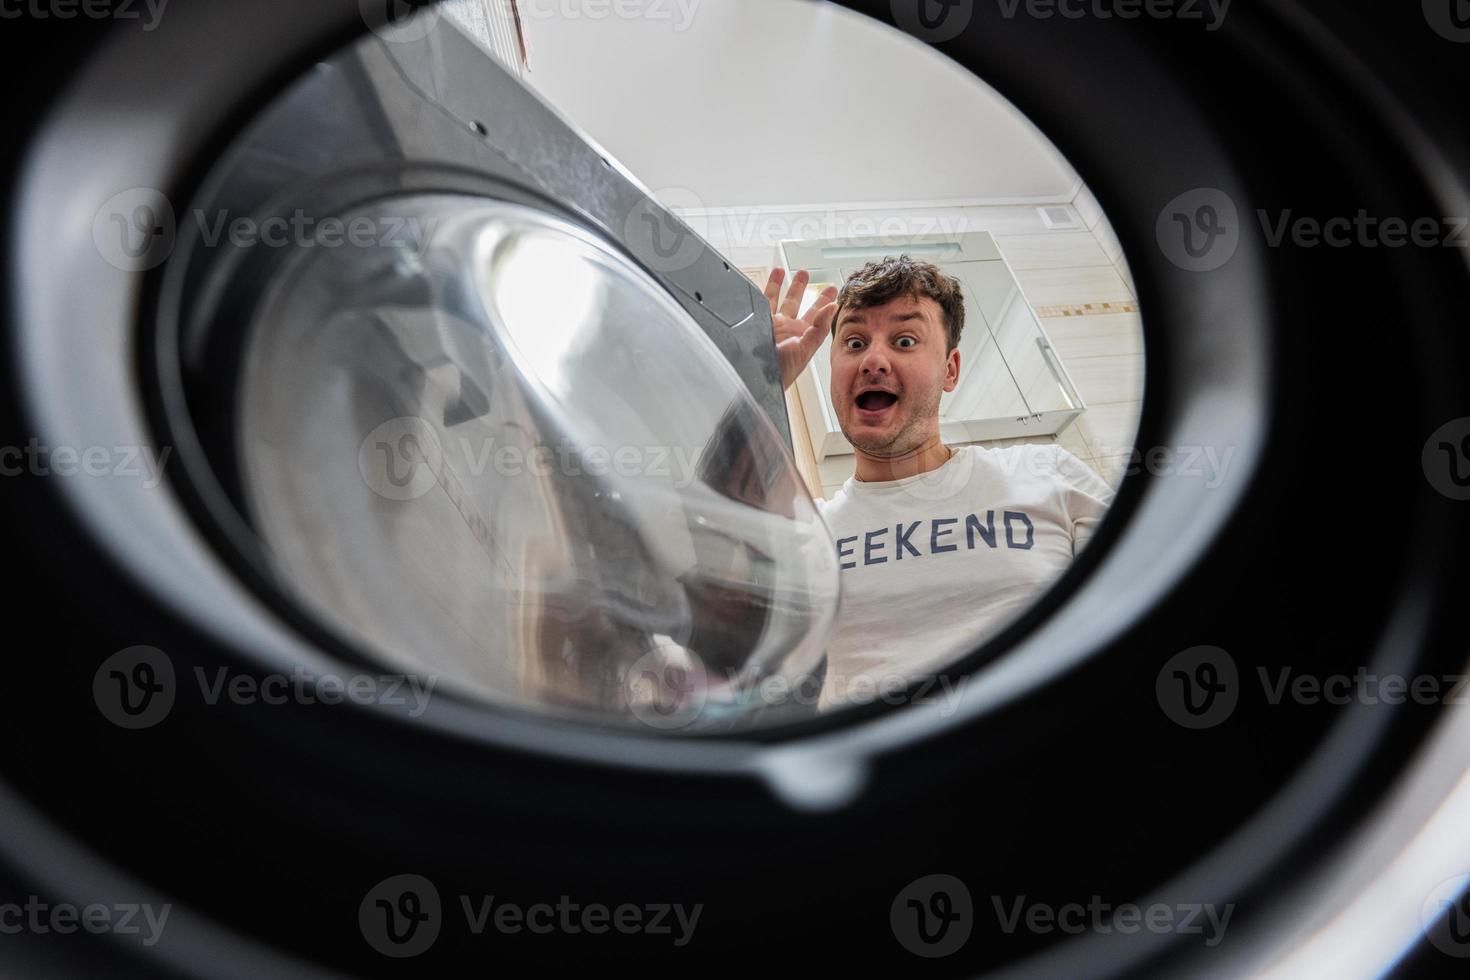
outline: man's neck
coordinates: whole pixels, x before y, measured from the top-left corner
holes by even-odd
[[[870,455],[859,449],[855,449],[856,466],[855,479],[859,482],[885,482],[917,476],[931,471],[945,464],[954,454],[954,450],[944,445],[937,433],[921,446],[903,455],[891,458]]]

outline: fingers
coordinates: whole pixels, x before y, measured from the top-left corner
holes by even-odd
[[[809,361],[820,347],[828,333],[821,323],[817,322],[812,325],[801,338],[802,355],[805,360]]]
[[[774,316],[778,315],[792,319],[798,318],[802,301],[810,281],[810,271],[803,269],[796,272],[792,280],[784,301],[780,300],[782,286],[785,279],[785,270],[775,267],[770,273],[764,293]],[[830,329],[831,318],[835,310],[835,301],[841,292],[836,285],[827,285],[818,296],[802,320],[809,324],[820,326],[825,330]]]
[[[820,318],[825,318],[828,323],[836,307],[835,301],[840,293],[836,285],[829,285],[821,292],[804,318],[810,323],[818,323]]]
[[[773,315],[777,312],[780,294],[780,288],[785,276],[784,270],[778,267],[772,270],[764,291],[770,306],[770,310]]]
[[[829,302],[819,308],[814,307],[814,316],[811,320],[812,325],[804,335],[802,341],[804,347],[809,346],[813,354],[829,334],[837,306],[836,302]]]
[[[781,304],[780,313],[793,319],[799,316],[801,302],[810,279],[810,273],[804,269],[796,272],[792,280],[785,301]]]

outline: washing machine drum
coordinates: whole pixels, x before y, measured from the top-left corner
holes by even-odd
[[[4,236],[8,319],[0,467],[29,445],[125,454],[111,472],[33,472],[0,480],[13,551],[12,604],[50,636],[10,651],[0,779],[0,960],[16,975],[445,975],[630,961],[649,971],[868,973],[1014,977],[1389,973],[1411,949],[1445,963],[1466,955],[1470,719],[1456,709],[1465,672],[1467,299],[1463,248],[1309,248],[1286,217],[1463,215],[1467,115],[1453,102],[1467,35],[1444,4],[1241,4],[1218,32],[1180,19],[1016,16],[1003,4],[860,1],[799,7],[883,19],[983,75],[1054,136],[1107,209],[1138,285],[1149,345],[1139,456],[1089,545],[1032,608],[953,668],[951,687],[816,715],[810,691],[839,600],[836,552],[794,467],[770,316],[760,290],[447,18],[386,30],[387,4],[193,1],[144,32],[130,21],[56,20],[68,57],[0,60],[39,93],[1,151],[18,155]],[[14,933],[28,901],[166,910],[163,936]],[[1332,696],[1370,675],[1410,697]],[[1187,466],[1208,450],[1231,462],[1216,483]],[[593,929],[562,927],[572,908],[601,910]]]
[[[794,683],[816,667],[837,600],[834,549],[777,431],[721,352],[657,282],[594,234],[536,209],[467,197],[417,196],[378,201],[357,215],[380,227],[406,208],[432,232],[421,255],[396,249],[308,251],[286,258],[246,337],[238,404],[238,468],[246,511],[280,579],[349,637],[405,668],[470,685],[490,696],[615,714],[626,709],[642,667],[697,670],[711,719],[718,703],[733,711],[770,676]]]
[[[793,463],[762,296],[685,227],[642,192],[473,47],[430,60],[462,89],[495,82],[504,123],[455,125],[391,69],[405,55],[373,38],[323,64],[248,127],[208,180],[175,245],[180,362],[176,425],[201,432],[205,452],[193,472],[233,513],[215,516],[270,590],[295,603],[348,646],[498,703],[635,723],[653,706],[688,700],[690,730],[774,717],[758,696],[762,682],[795,686],[813,679],[838,602],[835,548]],[[530,118],[590,165],[574,200],[611,201],[624,213],[570,215],[542,183],[553,178],[509,166],[508,124]],[[328,122],[349,110],[379,124],[345,130]],[[441,122],[436,141],[425,140],[423,114]],[[221,218],[249,209],[223,241]]]

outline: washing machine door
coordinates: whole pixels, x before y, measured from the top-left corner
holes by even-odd
[[[558,706],[617,717],[645,708],[634,686],[674,670],[686,672],[703,722],[728,721],[769,677],[795,684],[818,664],[838,600],[835,549],[776,429],[719,350],[655,280],[595,234],[539,209],[470,197],[417,195],[374,202],[355,216],[381,228],[404,209],[433,231],[422,252],[327,250],[286,257],[248,330],[237,404],[237,467],[245,512],[279,581],[356,643],[404,669],[435,675],[511,704]]]
[[[812,681],[839,599],[834,549],[795,473],[767,306],[756,287],[447,18],[390,29],[386,4],[199,1],[169,6],[160,22],[52,20],[59,57],[0,61],[32,85],[6,156],[4,429],[0,510],[13,541],[12,616],[45,635],[10,649],[0,771],[0,957],[15,974],[386,976],[631,965],[652,973],[926,972],[936,976],[1384,975],[1415,954],[1451,967],[1467,954],[1467,724],[1453,679],[1464,677],[1467,266],[1462,248],[1314,248],[1252,229],[1253,214],[1463,216],[1470,131],[1454,99],[1467,30],[1454,4],[1241,4],[1218,31],[1180,19],[1034,15],[1035,5],[847,1],[987,78],[1050,133],[1106,207],[1139,286],[1150,352],[1139,447],[1235,453],[1218,485],[1142,460],[1084,553],[1036,605],[954,668],[952,694],[810,716],[811,698],[764,696]],[[1302,698],[1293,676],[1348,678],[1437,678],[1439,701]]]
[[[340,646],[512,708],[554,711],[593,723],[717,730],[810,713],[810,702],[773,707],[758,696],[762,683],[812,684],[839,599],[835,548],[794,465],[766,305],[753,286],[448,22],[424,37],[371,37],[331,57],[275,100],[220,158],[179,225],[164,282],[159,367],[171,426],[200,440],[189,470],[211,515],[271,600],[297,606]],[[430,93],[478,89],[502,94],[467,123],[444,117],[456,109]],[[530,128],[561,155],[555,170],[533,165],[538,146],[516,138]]]

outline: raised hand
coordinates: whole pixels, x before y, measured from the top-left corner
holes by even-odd
[[[798,316],[800,304],[810,280],[808,270],[799,270],[793,278],[784,302],[780,300],[781,287],[785,277],[784,269],[776,268],[771,273],[765,291],[773,319],[773,333],[779,358],[783,390],[790,387],[805,368],[830,330],[839,290],[835,285],[825,288],[805,316]]]

